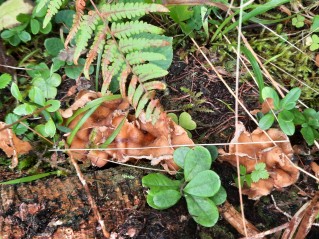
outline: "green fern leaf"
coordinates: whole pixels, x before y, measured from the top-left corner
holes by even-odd
[[[55,14],[57,13],[61,6],[63,2],[63,0],[51,0],[49,4],[47,12],[45,17],[43,21],[43,28],[45,28]]]
[[[159,53],[149,52],[133,52],[131,53],[126,55],[126,58],[129,63],[129,64],[133,65],[142,64],[146,62],[160,60],[165,60],[166,58],[165,56]]]
[[[80,25],[80,29],[77,36],[76,41],[76,46],[74,54],[74,63],[77,64],[78,59],[81,54],[81,52],[85,49],[88,44],[88,42],[97,26],[99,22],[99,17],[94,11],[90,11],[88,15],[83,16],[83,20]]]
[[[154,98],[156,93],[155,91],[150,91],[146,93],[145,93],[140,100],[137,106],[134,107],[136,107],[135,116],[137,118],[139,117],[145,107],[147,103],[148,101],[149,103],[150,98]]]
[[[139,76],[140,80],[140,82],[144,82],[151,79],[162,77],[168,74],[168,72],[159,67],[158,66],[151,63],[147,63],[149,64],[138,65],[133,67],[133,73]]]
[[[168,12],[169,10],[165,7],[162,5],[157,4],[137,3],[118,3],[114,4],[103,4],[99,9],[100,12],[103,18],[109,21],[117,21],[125,18],[130,19],[144,16],[146,14],[152,12]]]
[[[136,91],[136,87],[138,82],[138,77],[135,75],[133,75],[129,85],[128,90],[127,97],[129,102],[132,102],[133,100],[134,92]],[[125,84],[123,84],[121,90],[121,95],[125,97],[126,97],[126,91],[125,93],[126,87],[125,89]]]
[[[145,116],[146,114],[146,121],[150,121],[152,117],[152,113],[153,113],[155,108],[159,105],[159,100],[155,99],[157,100],[151,100],[148,105],[146,109]]]
[[[98,53],[98,52],[102,52],[105,42],[105,38],[107,33],[108,27],[106,27],[103,25],[99,25],[97,28],[96,35],[93,43],[88,54],[87,55],[87,59],[84,66],[84,74],[87,79],[89,79],[89,70],[90,66],[95,59]]]
[[[160,28],[156,26],[146,23],[142,21],[130,21],[132,22],[118,23],[112,23],[111,30],[111,34],[120,39],[121,38],[127,38],[135,34],[137,34],[145,32],[156,34],[162,34],[164,31]]]
[[[121,39],[119,42],[119,47],[123,53],[127,53],[135,51],[138,51],[149,48],[153,48],[158,47],[158,48],[168,46],[171,44],[167,41],[163,40],[153,40],[142,38],[127,38],[125,39]]]

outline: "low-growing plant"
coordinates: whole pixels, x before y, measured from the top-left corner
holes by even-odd
[[[196,129],[197,126],[195,121],[193,121],[191,115],[186,112],[184,112],[180,114],[179,117],[174,113],[169,113],[168,115],[175,123],[179,125],[186,130],[187,133],[190,138],[192,137],[190,130],[192,130]]]
[[[273,124],[276,118],[281,129],[284,133],[290,136],[294,134],[296,126],[302,126],[301,133],[308,144],[308,145],[312,145],[314,141],[319,139],[319,112],[316,112],[313,108],[306,109],[302,112],[297,109],[296,105],[302,91],[298,88],[294,88],[290,90],[284,98],[280,100],[280,99],[277,93],[273,88],[269,87],[265,87],[262,91],[262,99],[265,100],[270,98],[273,102],[269,102],[270,111],[261,117],[259,123],[259,127],[264,130],[269,129]]]
[[[173,180],[159,173],[153,173],[143,177],[142,182],[144,186],[150,188],[148,192],[147,199],[148,204],[153,208],[161,210],[166,209],[174,205],[183,197],[186,199],[188,211],[195,221],[199,224],[206,227],[210,227],[215,225],[219,217],[219,213],[216,205],[222,204],[226,199],[226,190],[221,186],[221,182],[219,176],[215,172],[211,170],[212,158],[209,150],[201,146],[197,146],[192,149],[185,147],[181,147],[175,150],[174,155],[174,161],[181,169],[182,175],[176,175],[181,179],[177,180]]]
[[[21,14],[17,16],[17,19],[20,23],[20,25],[7,30],[4,30],[1,34],[1,38],[8,42],[13,46],[16,46],[23,42],[25,43],[31,40],[31,33],[34,35],[39,34],[37,33],[48,34],[52,29],[52,25],[50,22],[46,27],[42,27],[42,24],[47,11],[47,7],[45,7],[38,11],[34,8],[31,15],[25,14]]]
[[[249,188],[250,187],[252,182],[256,183],[257,182],[261,179],[267,179],[269,178],[269,174],[267,170],[266,169],[266,164],[264,163],[256,163],[255,168],[249,175],[247,172],[246,166],[240,165],[240,186],[243,187],[246,182],[246,184]],[[235,182],[238,188],[239,185],[239,181],[237,176],[235,179]]]
[[[20,87],[13,81],[11,85],[11,95],[20,103],[14,108],[13,113],[8,114],[5,119],[6,124],[11,124],[17,121],[22,116],[31,115],[39,109],[44,108],[41,112],[46,122],[43,124],[36,124],[35,130],[45,137],[54,137],[56,133],[56,125],[62,124],[62,118],[58,111],[60,107],[60,101],[54,99],[57,94],[57,88],[61,82],[61,76],[58,74],[51,71],[45,63],[41,63],[31,67],[34,69],[26,71],[31,78],[32,76],[31,84],[23,90],[21,85]],[[13,131],[18,135],[24,134],[27,130],[28,123],[26,121],[22,121],[22,123],[17,124],[13,127]],[[60,126],[61,130],[64,127]]]
[[[296,28],[300,28],[304,26],[305,17],[304,17],[301,15],[297,15],[296,17],[292,18],[292,25],[296,27]]]

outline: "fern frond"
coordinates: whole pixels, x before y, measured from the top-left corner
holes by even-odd
[[[96,28],[98,23],[99,23],[99,17],[94,11],[90,11],[87,15],[83,16],[83,20],[80,25],[80,28],[78,33],[78,37],[76,40],[76,46],[74,54],[74,62],[77,66],[77,62],[79,57],[81,53],[86,47],[88,44],[88,42],[91,37],[93,32]]]
[[[84,10],[86,5],[86,0],[76,0],[75,2],[75,6],[76,12],[74,15],[73,22],[72,26],[66,39],[64,45],[66,49],[69,43],[73,38],[78,30],[79,29],[83,14],[84,14]]]
[[[165,7],[162,5],[158,4],[136,3],[117,3],[113,4],[103,4],[99,9],[100,12],[103,18],[109,21],[117,21],[125,18],[130,19],[138,17],[141,17],[151,12],[168,12],[169,10]]]
[[[168,74],[168,72],[157,66],[151,63],[147,63],[149,64],[138,65],[133,67],[133,73],[139,76],[140,82],[144,82],[151,79],[162,77]]]
[[[111,32],[115,37],[119,39],[123,38],[127,38],[135,34],[137,34],[145,32],[156,34],[162,34],[164,31],[160,28],[156,26],[146,23],[142,21],[131,21],[133,22],[117,23],[113,23],[111,27]]]
[[[130,65],[133,65],[145,63],[150,61],[165,60],[166,58],[165,56],[159,53],[151,52],[133,52],[129,54],[127,54],[126,58]]]
[[[49,4],[47,12],[45,17],[43,21],[43,28],[45,28],[55,14],[57,13],[61,6],[63,2],[63,0],[51,0]]]
[[[144,49],[150,48],[161,47],[169,46],[171,44],[167,41],[163,40],[152,40],[144,38],[127,38],[125,39],[121,39],[119,42],[119,47],[123,53],[128,53],[134,51],[140,51]]]
[[[89,79],[89,70],[90,66],[95,59],[98,53],[98,52],[102,52],[104,47],[106,34],[107,34],[108,27],[107,27],[103,25],[99,25],[97,28],[96,35],[93,43],[88,54],[87,55],[87,59],[84,66],[84,70],[83,71],[86,78]]]

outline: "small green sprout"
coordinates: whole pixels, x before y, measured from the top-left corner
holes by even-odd
[[[240,186],[243,187],[246,182],[247,187],[251,187],[251,183],[253,182],[255,183],[259,181],[261,179],[267,179],[269,178],[269,174],[267,170],[266,169],[266,164],[264,163],[258,163],[255,165],[255,169],[249,174],[247,172],[246,166],[240,165]],[[239,181],[237,177],[235,180],[235,182],[237,186],[239,185],[238,181]]]
[[[311,44],[309,49],[312,51],[314,51],[318,49],[319,49],[319,39],[318,35],[314,34],[311,36]]]
[[[175,123],[179,125],[186,130],[187,133],[190,138],[192,137],[192,135],[189,130],[193,130],[196,129],[197,126],[195,121],[193,121],[191,115],[186,112],[182,112],[179,117],[174,113],[169,113],[168,115]]]
[[[292,19],[292,25],[296,27],[296,28],[300,28],[304,26],[305,17],[302,16],[302,15],[298,15]]]

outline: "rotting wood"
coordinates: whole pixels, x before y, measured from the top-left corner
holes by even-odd
[[[73,234],[73,238],[103,238],[96,226],[97,224],[91,212],[91,209],[87,201],[87,197],[80,182],[76,176],[67,176],[69,177],[41,180],[33,183],[16,185],[1,185],[0,233],[0,237],[4,239],[15,238],[68,238],[65,236]],[[87,176],[92,191],[108,230],[113,231],[119,225],[125,222],[125,220],[135,209],[140,207],[144,197],[142,187],[140,182],[141,174],[136,171],[131,171],[126,168],[118,168],[95,172]]]
[[[76,175],[66,177],[43,179],[31,183],[14,185],[0,185],[0,238],[5,239],[13,238],[18,239],[26,238],[41,239],[62,239],[66,238],[89,239],[100,239],[104,238],[100,229],[99,225],[96,221],[84,190],[81,183]],[[127,167],[119,166],[117,167],[85,174],[86,180],[108,231],[116,238],[163,238],[167,239],[184,238],[195,239],[194,230],[195,224],[187,212],[185,204],[181,203],[171,209],[159,211],[146,206],[145,197],[145,192],[141,184],[141,178],[146,172],[142,170],[134,169]],[[9,174],[5,178],[13,178]]]
[[[244,228],[241,214],[228,202],[226,201],[220,209],[220,212],[224,219],[234,227],[241,235],[245,235],[244,230]],[[247,231],[247,236],[251,237],[256,235],[260,233],[259,231],[253,224],[246,220],[245,223]],[[264,238],[262,237],[261,237],[259,238]]]

